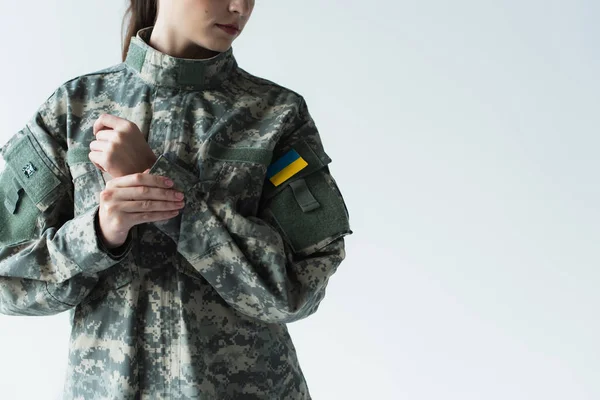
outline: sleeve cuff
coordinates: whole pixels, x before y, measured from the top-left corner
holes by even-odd
[[[102,252],[106,254],[114,260],[119,261],[126,256],[131,249],[132,245],[132,231],[130,228],[126,241],[122,245],[116,248],[109,249],[103,239],[100,230],[98,214],[97,210],[94,214],[94,228],[95,232],[98,242],[98,247]]]
[[[174,189],[185,193],[197,183],[199,179],[196,175],[185,168],[170,160],[163,154],[161,153],[149,171],[150,174],[169,177],[174,183],[172,189]]]
[[[183,167],[170,160],[162,153],[154,163],[149,172],[150,174],[168,177],[174,182],[172,189],[184,192],[186,205],[184,209],[180,210],[178,215],[170,219],[159,221],[154,221],[149,223],[157,228],[169,237],[176,243],[179,243],[182,216],[189,200],[190,192],[198,178],[192,173]]]
[[[61,229],[65,230],[63,237],[64,238],[61,250],[65,257],[75,263],[84,272],[96,273],[107,269],[116,264],[129,253],[132,247],[131,230],[123,248],[109,250],[104,247],[98,234],[96,228],[96,218],[99,207],[97,206],[88,210],[67,223]]]
[[[185,193],[185,206],[178,216],[165,221],[150,222],[156,227],[174,240],[180,253],[191,257],[195,254],[204,254],[216,246],[232,240],[227,228],[219,216],[215,215],[215,211],[207,205],[202,196],[214,182],[210,181],[203,182],[193,173],[178,163],[178,159],[174,157],[175,161],[169,159],[162,153],[150,170],[151,174],[169,177],[174,183],[173,188]],[[242,219],[241,224],[245,224]]]

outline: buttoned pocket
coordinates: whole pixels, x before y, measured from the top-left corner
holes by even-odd
[[[242,216],[256,216],[267,167],[272,157],[272,153],[270,149],[226,146],[211,140],[207,144],[207,151],[200,167],[200,181],[207,193],[208,201],[222,201],[228,198],[234,198],[236,202],[236,209]]]
[[[192,204],[190,210],[187,204],[183,211],[176,241],[179,253],[190,259],[200,257],[210,252],[213,248],[231,240],[232,235],[244,235],[250,225],[243,219],[256,217],[267,164],[270,160],[272,151],[268,149],[256,148],[243,148],[232,145],[226,146],[210,140],[203,145],[198,155],[197,163],[193,171],[193,182],[188,182],[190,186],[184,186],[185,182],[175,185],[186,188],[189,195],[187,202]],[[180,167],[178,160],[162,161],[163,167],[156,167],[158,172]],[[188,173],[173,174],[181,176],[191,176],[192,169],[181,166]]]

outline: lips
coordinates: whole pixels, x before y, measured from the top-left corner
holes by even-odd
[[[217,24],[218,28],[219,27],[228,33],[232,34],[236,34],[239,32],[239,28],[237,26],[233,25],[229,25]]]

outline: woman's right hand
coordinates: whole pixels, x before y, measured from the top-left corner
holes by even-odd
[[[148,174],[149,168],[143,173],[136,173],[114,178],[108,181],[105,189],[100,193],[99,224],[103,241],[109,249],[116,248],[125,243],[129,231],[133,226],[143,223],[164,220],[175,217],[184,206],[183,193],[169,188],[173,185],[168,183],[168,177]],[[181,194],[180,198],[176,195]]]

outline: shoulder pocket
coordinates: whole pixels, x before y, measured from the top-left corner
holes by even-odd
[[[310,146],[306,140],[300,140],[294,144],[288,152],[282,157],[273,161],[267,170],[267,175],[263,189],[262,199],[267,200],[274,196],[278,193],[283,190],[291,183],[326,167],[332,160],[323,150],[317,151]],[[291,165],[285,166],[288,162],[282,159],[291,153],[289,151],[295,151],[299,157],[299,161],[303,160],[306,165],[292,175],[281,183],[277,183],[277,175],[285,174],[286,166],[288,169]]]
[[[60,196],[60,187],[61,181],[49,166],[50,161],[42,152],[37,150],[30,135],[24,135],[14,143],[3,156],[6,165],[0,176],[0,245],[14,245],[31,239],[35,233],[37,226],[37,219],[40,214],[48,209]]]
[[[5,170],[0,176],[0,247],[18,244],[32,238],[35,233],[37,222],[37,218],[40,212],[27,195],[16,178],[14,178],[10,170]]]
[[[343,197],[328,168],[331,158],[322,150],[315,150],[303,139],[292,147],[307,165],[277,186],[270,180],[268,173],[263,192],[263,210],[264,216],[276,225],[288,243],[296,254],[307,255],[323,247],[338,238],[352,233],[349,223],[349,217]]]
[[[7,166],[10,170],[21,186],[26,194],[40,211],[44,211],[56,200],[59,195],[57,188],[61,185],[61,181],[49,166],[50,160],[40,151],[35,148],[31,135],[25,135],[14,144],[4,156]]]

